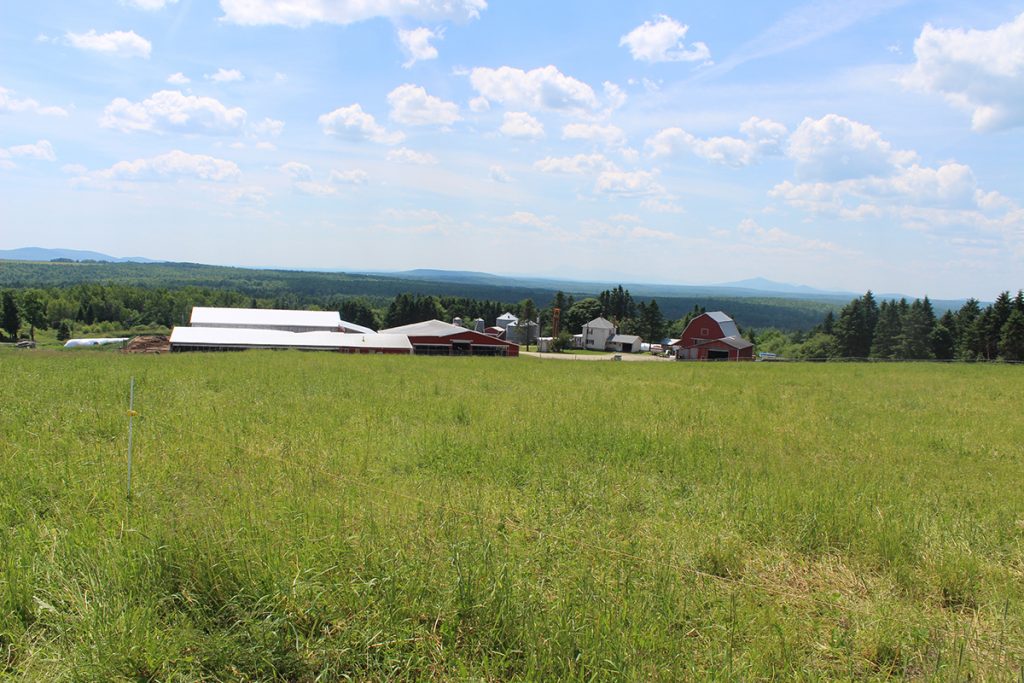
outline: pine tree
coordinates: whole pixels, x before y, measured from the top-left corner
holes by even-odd
[[[1001,356],[1007,360],[1019,361],[1024,360],[1024,312],[1013,310],[1002,328],[999,347]]]
[[[945,360],[950,360],[954,358],[956,354],[956,321],[951,311],[947,310],[939,321],[934,326],[930,339],[932,352],[936,359]]]
[[[840,357],[857,358],[866,358],[870,355],[875,327],[880,312],[870,289],[863,297],[855,299],[842,309],[834,327],[835,345],[835,351]]]
[[[21,324],[20,312],[12,291],[6,289],[0,298],[2,302],[2,317],[0,317],[0,325],[8,334],[12,340],[16,340]]]
[[[980,321],[982,313],[979,302],[972,297],[963,305],[955,315],[956,325],[956,346],[955,357],[964,360],[975,360],[983,354],[983,336]]]
[[[897,348],[897,357],[910,360],[928,359],[933,357],[931,346],[931,335],[934,324],[934,314],[930,307],[920,300],[915,300],[901,320],[901,328]]]
[[[1005,325],[1013,311],[1013,302],[1008,291],[1004,291],[997,297],[995,301],[986,311],[987,315],[984,327],[985,343],[985,357],[991,360],[999,356],[999,349],[1003,326]]]
[[[642,336],[650,342],[655,343],[659,342],[664,337],[665,329],[665,319],[656,300],[652,299],[645,307],[642,302],[638,307],[638,315],[641,321]]]
[[[895,302],[883,301],[880,306],[878,321],[876,326],[870,353],[871,358],[891,359],[896,356],[897,339],[901,330],[901,324],[899,310]]]

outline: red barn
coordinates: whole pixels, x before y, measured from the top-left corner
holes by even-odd
[[[677,358],[691,360],[753,360],[753,344],[741,337],[734,321],[727,315],[720,311],[701,314],[690,321],[679,340],[673,344]]]
[[[443,355],[464,356],[475,355],[498,356],[518,356],[519,348],[517,344],[480,332],[436,320],[422,322],[383,330],[378,333],[384,335],[404,335],[408,337],[417,355]]]

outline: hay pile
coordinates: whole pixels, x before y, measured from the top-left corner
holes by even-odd
[[[161,353],[170,351],[170,342],[168,337],[163,335],[140,335],[131,339],[123,349],[127,353]]]

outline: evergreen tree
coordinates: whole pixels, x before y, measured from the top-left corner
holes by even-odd
[[[946,325],[943,321],[938,321],[934,327],[930,336],[930,342],[932,354],[936,359],[943,360],[949,360],[953,359],[955,355],[956,345],[955,335]]]
[[[70,321],[66,320],[62,320],[57,327],[57,333],[56,337],[58,341],[66,341],[71,338],[72,332],[72,325]]]
[[[858,358],[867,358],[870,354],[876,322],[878,317],[878,307],[870,289],[863,297],[855,299],[842,309],[834,327],[835,345],[835,353],[841,357]]]
[[[0,298],[0,302],[2,302],[2,317],[0,317],[0,325],[8,334],[12,340],[16,340],[21,324],[21,318],[19,309],[12,290],[5,290]]]
[[[1024,312],[1017,310],[1013,310],[1002,329],[1000,339],[1000,353],[1004,359],[1016,361],[1024,360]]]
[[[932,358],[931,339],[932,330],[934,326],[934,314],[930,306],[920,300],[915,299],[901,319],[901,331],[898,339],[897,350],[897,357],[902,359],[917,360]]]
[[[984,343],[985,355],[987,359],[995,359],[999,354],[999,349],[1003,326],[1005,325],[1013,311],[1013,302],[1007,290],[999,294],[999,295],[991,306],[986,309],[987,316],[985,320],[984,331],[985,339]]]
[[[826,314],[826,315],[821,325],[821,331],[825,334],[831,335],[834,334],[834,330],[835,318],[833,313],[830,309]]]
[[[641,321],[642,336],[651,343],[657,343],[664,338],[666,321],[656,300],[652,299],[649,304],[638,311]]]
[[[955,315],[956,325],[956,348],[955,357],[962,360],[974,360],[983,355],[983,332],[980,320],[982,313],[979,301],[970,297]]]
[[[897,342],[901,329],[900,312],[895,302],[883,301],[880,306],[878,321],[876,326],[870,353],[871,358],[891,359],[896,357]]]

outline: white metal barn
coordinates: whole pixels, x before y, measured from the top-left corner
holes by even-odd
[[[341,320],[339,313],[335,311],[314,311],[238,308],[204,307],[193,307],[190,322],[192,328],[227,328],[282,331],[298,333],[313,332],[346,332],[366,334],[374,334],[374,330]]]
[[[386,335],[319,331],[309,332],[293,332],[269,329],[225,328],[208,327],[174,327],[170,340],[172,351],[203,351],[257,349],[284,349],[323,350],[347,353],[380,354],[411,354],[414,348],[406,335]]]

